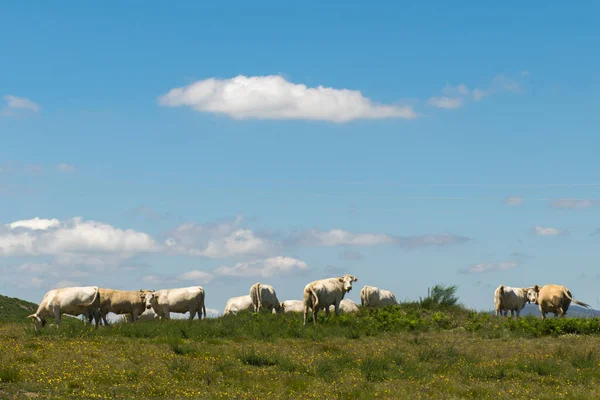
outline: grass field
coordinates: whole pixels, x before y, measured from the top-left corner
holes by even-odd
[[[0,398],[217,398],[254,399],[286,398],[353,399],[380,398],[600,398],[600,319],[547,319],[528,317],[517,321],[468,311],[456,306],[430,310],[414,303],[376,310],[362,310],[356,315],[341,315],[303,328],[300,315],[257,315],[249,313],[201,321],[148,321],[135,324],[120,324],[96,330],[72,318],[59,330],[51,326],[37,333],[29,323],[0,323]]]

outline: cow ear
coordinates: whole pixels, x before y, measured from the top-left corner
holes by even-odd
[[[354,277],[353,281],[356,282],[358,280],[357,277]]]
[[[339,282],[344,282],[344,279],[340,277],[339,279],[338,277]]]

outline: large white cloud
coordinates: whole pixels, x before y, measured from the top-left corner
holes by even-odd
[[[305,85],[293,83],[278,75],[260,76],[246,76],[240,75],[230,79],[218,79],[212,78],[199,81],[184,87],[175,88],[159,98],[159,104],[171,107],[188,106],[198,111],[229,115],[235,119],[289,119],[322,120],[343,123],[358,119],[371,119],[394,118],[412,119],[418,116],[410,106],[384,105],[375,103],[362,95],[359,90],[337,89],[320,86],[311,89]]]
[[[136,253],[157,251],[160,247],[154,239],[147,234],[129,229],[123,230],[101,222],[91,221],[84,221],[80,216],[66,221],[37,219],[17,221],[7,225],[5,230],[0,233],[0,255],[8,256],[29,255],[62,255],[76,253]]]
[[[308,269],[308,266],[305,262],[295,258],[279,256],[261,260],[256,260],[248,262],[241,262],[232,267],[220,267],[215,270],[215,274],[228,276],[251,277],[271,277],[276,275],[287,274]]]
[[[214,224],[205,224],[187,223],[179,226],[173,231],[165,243],[170,250],[177,253],[200,256],[216,259],[237,256],[252,256],[263,255],[277,247],[275,242],[259,236],[251,230],[241,227],[242,217],[232,220],[224,221]]]

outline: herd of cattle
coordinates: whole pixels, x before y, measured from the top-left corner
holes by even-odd
[[[35,313],[28,316],[35,324],[36,329],[46,326],[46,317],[54,317],[58,328],[63,314],[78,316],[84,314],[90,324],[93,318],[97,329],[101,321],[108,326],[107,316],[110,313],[128,316],[130,322],[135,322],[141,319],[152,319],[156,318],[169,319],[171,313],[189,314],[190,321],[198,314],[198,319],[206,318],[205,291],[199,286],[172,289],[128,291],[100,288],[96,286],[56,288],[47,292]],[[272,285],[257,283],[251,286],[248,295],[230,298],[226,303],[224,315],[235,314],[241,311],[250,310],[256,312],[267,311],[273,313],[295,312],[304,314],[303,323],[306,324],[307,315],[311,312],[314,324],[320,310],[324,310],[327,317],[332,310],[335,314],[355,312],[359,310],[358,305],[344,297],[352,288],[352,284],[358,280],[355,276],[346,273],[344,276],[313,281],[305,286],[303,293],[303,300],[288,300],[280,302]],[[538,304],[543,319],[550,312],[564,317],[571,302],[587,307],[590,305],[574,300],[567,287],[555,285],[535,286],[528,288],[517,288],[500,285],[495,291],[494,298],[496,315],[507,316],[508,312],[519,317],[521,311],[527,303]],[[365,285],[360,291],[361,307],[383,307],[399,303],[392,292],[372,286]]]

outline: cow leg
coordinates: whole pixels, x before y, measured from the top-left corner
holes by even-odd
[[[193,320],[196,314],[196,310],[194,309],[190,309],[189,312],[189,320]]]
[[[132,323],[133,323],[137,322],[138,318],[138,314],[137,310],[135,310],[131,313]]]
[[[309,307],[305,305],[304,307],[303,320],[303,325],[306,325],[306,319],[308,312]]]
[[[54,312],[57,326],[57,330],[59,328],[61,320],[61,313],[60,308],[59,310],[57,306],[55,309],[54,307]]]
[[[337,301],[334,305],[334,307],[335,315],[338,316],[339,314],[339,307],[340,303],[338,302]]]
[[[164,316],[163,317],[164,319],[168,320],[172,319],[170,317],[170,308],[168,306],[164,306],[163,309]]]
[[[315,307],[314,309],[313,307],[313,321],[316,325],[317,321],[317,317],[319,309]]]
[[[329,311],[330,313],[329,307],[326,307],[325,310],[325,315],[327,319],[329,316]]]

